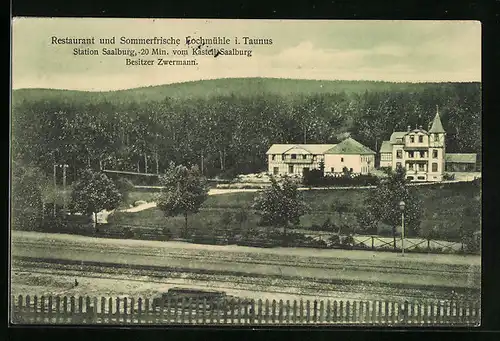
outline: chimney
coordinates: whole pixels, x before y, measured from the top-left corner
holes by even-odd
[[[422,130],[423,126],[421,125],[420,124],[419,129]]]
[[[407,130],[409,133],[411,131],[411,127],[412,126],[408,125]]]

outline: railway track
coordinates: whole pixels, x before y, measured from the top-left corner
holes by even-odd
[[[471,266],[447,264],[425,264],[409,262],[403,266],[393,262],[387,262],[388,265],[362,260],[341,259],[318,257],[302,257],[282,255],[278,257],[272,255],[240,252],[220,253],[204,250],[189,250],[189,253],[183,254],[184,250],[178,249],[171,251],[164,248],[160,249],[129,247],[120,246],[114,249],[107,248],[103,250],[96,247],[80,246],[75,244],[57,243],[47,243],[20,241],[15,241],[13,253],[15,254],[15,249],[22,248],[32,250],[41,250],[41,254],[50,254],[50,249],[69,249],[75,252],[91,252],[100,253],[104,250],[106,254],[151,257],[168,260],[172,259],[185,260],[190,262],[211,263],[228,262],[245,265],[258,265],[289,266],[299,268],[308,268],[329,270],[338,270],[375,271],[379,273],[392,273],[397,272],[401,274],[429,274],[434,275],[439,274],[456,275],[461,276],[468,272],[480,278],[480,266]]]
[[[449,288],[442,288],[434,287],[430,288],[414,287],[410,286],[400,287],[389,285],[365,285],[358,283],[318,280],[319,279],[293,280],[284,278],[281,282],[276,285],[269,284],[270,277],[254,276],[229,276],[222,274],[191,273],[190,280],[198,282],[197,287],[215,287],[219,290],[241,289],[251,291],[254,295],[265,294],[274,294],[294,295],[294,292],[311,293],[316,297],[330,298],[335,297],[341,297],[345,299],[359,299],[361,291],[363,297],[372,296],[376,299],[397,299],[402,301],[406,299],[424,301],[450,298]],[[178,285],[177,279],[186,279],[186,273],[180,272],[174,273],[152,267],[131,268],[127,267],[116,267],[109,265],[86,263],[82,265],[69,262],[64,263],[44,260],[20,259],[15,258],[12,267],[12,272],[17,274],[22,273],[31,275],[35,274],[49,276],[72,276],[80,278],[101,279],[107,279],[122,281]],[[478,297],[480,290],[458,289],[456,294],[464,298]],[[265,291],[261,288],[265,286]]]

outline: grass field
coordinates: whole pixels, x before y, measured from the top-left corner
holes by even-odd
[[[479,191],[470,183],[459,183],[455,184],[420,186],[415,189],[423,202],[423,215],[421,229],[425,231],[436,226],[442,226],[441,239],[445,239],[450,236],[457,236],[463,220],[462,212],[465,207],[469,206],[473,197],[479,195]],[[311,212],[301,218],[301,225],[308,228],[313,224],[321,225],[328,217],[334,224],[339,224],[341,217],[333,209],[336,203],[342,202],[347,204],[350,211],[342,215],[343,222],[351,226],[359,226],[355,216],[356,211],[363,210],[365,200],[369,193],[370,189],[354,189],[350,190],[318,190],[301,192],[305,201],[311,207]],[[247,227],[256,227],[259,219],[258,215],[250,210],[252,202],[259,193],[253,192],[242,192],[209,196],[199,213],[190,216],[188,224],[194,229],[220,225],[221,215],[225,211],[236,212],[241,209],[249,210],[249,218],[245,225]],[[168,227],[174,232],[184,227],[183,217],[172,217],[166,218],[158,208],[152,208],[134,213],[117,212],[110,221],[118,225],[122,224],[158,227]],[[141,200],[149,201],[154,200],[155,193],[141,192],[131,192],[130,197],[130,202]]]

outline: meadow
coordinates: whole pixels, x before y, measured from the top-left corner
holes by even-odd
[[[415,188],[417,195],[421,197],[423,205],[423,215],[421,225],[421,231],[422,235],[431,230],[436,234],[434,238],[446,240],[459,240],[460,228],[464,219],[463,210],[470,205],[473,197],[480,195],[477,187],[471,183],[457,183],[423,186]],[[309,205],[310,209],[309,213],[301,217],[301,227],[307,229],[314,229],[313,225],[322,225],[327,218],[335,225],[344,224],[354,229],[355,233],[361,233],[356,217],[356,212],[362,212],[371,189],[350,189],[348,190],[320,190],[302,191],[303,200]],[[233,219],[228,225],[247,229],[258,228],[259,215],[251,209],[252,202],[259,193],[253,192],[241,192],[216,195],[211,195],[202,206],[200,212],[189,216],[188,225],[192,230],[204,230],[222,227],[222,215],[227,213],[234,214],[242,210],[248,212],[248,219],[240,225]],[[157,228],[168,228],[174,234],[184,228],[184,220],[182,216],[172,217],[166,217],[157,207],[133,213],[123,212],[116,212],[110,219],[111,224],[117,226],[124,225]],[[158,193],[140,191],[130,193],[128,203],[138,200],[152,201]],[[347,212],[340,215],[334,209],[341,202],[348,206]],[[382,235],[391,235],[390,227],[380,225],[378,233]]]

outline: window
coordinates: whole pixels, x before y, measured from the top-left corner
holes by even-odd
[[[433,150],[433,158],[438,158],[438,150]]]
[[[418,180],[425,180],[425,177],[423,176],[418,176],[418,178],[417,176]]]
[[[305,153],[303,156],[304,161],[305,160],[307,159],[307,155]]]
[[[291,154],[291,159],[296,159],[296,154]]]
[[[421,154],[419,155],[421,159],[422,158],[425,158],[425,151],[420,151],[419,153]]]
[[[293,165],[289,165],[288,169],[288,173],[293,174],[294,170],[294,169]]]
[[[342,156],[341,158],[341,162],[344,162],[344,158]]]
[[[434,134],[434,137],[435,141],[439,141],[439,134]]]
[[[419,143],[423,143],[423,135],[419,135],[418,139],[419,141]]]
[[[272,158],[273,162],[275,159],[275,155],[273,153]]]
[[[317,155],[313,155],[313,160],[316,160],[317,159]]]
[[[283,162],[285,159],[285,155],[283,153],[282,158]]]
[[[414,158],[414,152],[413,151],[409,151],[408,153],[408,157],[410,158]]]
[[[396,153],[396,158],[398,159],[402,159],[402,150],[397,150]]]
[[[401,162],[397,162],[396,165],[396,167],[401,167],[402,163],[401,165]]]
[[[415,139],[413,135],[411,135],[410,138],[410,142],[413,143],[415,142]]]
[[[424,164],[419,164],[418,170],[420,171],[424,171]]]
[[[414,180],[414,177],[412,176],[407,176],[407,179],[410,180]]]
[[[437,172],[438,170],[438,164],[436,163],[432,163],[432,172]]]
[[[352,172],[353,172],[353,168],[350,168],[349,171]]]
[[[274,175],[278,175],[279,171],[279,168],[278,167],[274,167],[273,169],[273,173]]]
[[[414,170],[414,164],[413,163],[409,163],[408,165],[408,169],[410,170]]]
[[[334,167],[331,167],[331,173],[334,173]]]

